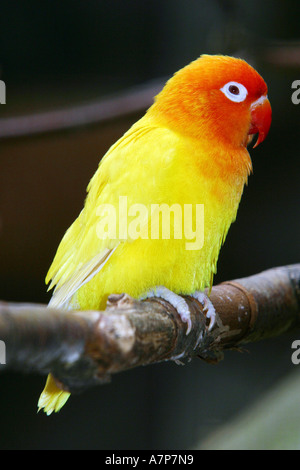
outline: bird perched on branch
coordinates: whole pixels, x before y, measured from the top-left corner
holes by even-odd
[[[187,335],[192,327],[189,310],[181,294],[194,296],[204,305],[210,328],[214,325],[214,310],[203,290],[211,288],[219,253],[231,223],[235,220],[243,189],[252,168],[247,146],[254,134],[259,134],[255,147],[266,138],[271,122],[271,108],[267,95],[267,86],[262,77],[243,60],[226,56],[202,56],[177,72],[166,84],[144,116],[137,122],[108,150],[88,186],[84,208],[62,239],[46,279],[55,290],[48,306],[78,309],[104,309],[109,293],[125,293],[137,298],[155,296],[162,297],[174,305],[182,319],[187,325]],[[38,404],[47,414],[60,410],[70,395],[50,373]]]

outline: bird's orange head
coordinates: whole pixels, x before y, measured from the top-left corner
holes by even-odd
[[[235,146],[247,145],[253,134],[259,133],[258,138],[255,146],[264,140],[269,130],[271,122],[271,107],[267,95],[267,85],[261,76],[244,60],[227,56],[216,56],[202,55],[201,57],[177,72],[167,83],[162,91],[157,97],[151,111],[155,113],[162,122],[177,131],[194,137],[217,141]]]

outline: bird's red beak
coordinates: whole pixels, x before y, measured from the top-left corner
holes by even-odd
[[[254,134],[258,133],[259,135],[257,140],[253,148],[257,147],[266,137],[268,133],[271,124],[272,114],[271,106],[267,96],[263,94],[259,99],[252,103],[250,108],[251,116],[251,123],[250,128],[248,134]]]

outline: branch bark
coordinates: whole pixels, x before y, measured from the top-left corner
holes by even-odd
[[[192,331],[186,336],[186,327],[173,307],[164,300],[155,298],[139,301],[125,294],[109,296],[106,311],[68,311],[51,309],[44,305],[0,302],[0,338],[6,345],[6,365],[0,365],[0,371],[10,369],[47,374],[50,370],[64,389],[75,392],[97,384],[107,382],[112,374],[135,367],[165,360],[181,360],[199,356],[207,362],[217,362],[222,359],[224,350],[241,347],[244,343],[262,340],[300,326],[300,264],[268,270],[250,277],[226,282],[213,287],[210,297],[217,314],[217,320],[212,330],[208,331],[202,305],[196,300],[187,296],[185,298],[190,308],[193,325]]]

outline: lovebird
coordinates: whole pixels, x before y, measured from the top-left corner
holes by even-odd
[[[105,154],[88,186],[84,208],[65,234],[59,246],[46,278],[49,289],[55,288],[48,306],[79,310],[105,309],[108,295],[126,293],[135,298],[162,297],[176,308],[189,333],[192,327],[189,310],[185,301],[180,295],[192,295],[204,305],[209,329],[214,327],[215,311],[204,290],[211,288],[220,250],[231,224],[235,221],[244,186],[253,168],[247,146],[255,134],[259,134],[254,148],[265,139],[271,125],[271,108],[267,93],[267,85],[255,69],[242,59],[218,55],[203,55],[174,74],[167,82],[143,117],[132,126]],[[37,406],[48,414],[59,411],[70,395],[50,372]]]

